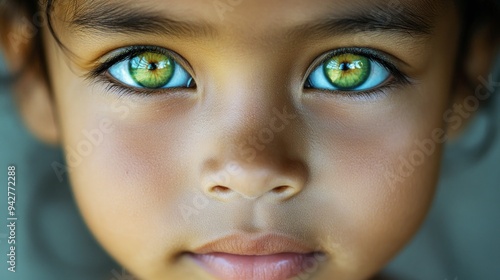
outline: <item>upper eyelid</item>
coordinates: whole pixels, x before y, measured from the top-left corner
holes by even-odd
[[[345,48],[339,48],[325,52],[318,56],[311,62],[309,67],[303,76],[302,84],[305,84],[314,70],[318,67],[324,63],[329,59],[335,56],[348,53],[352,54],[365,56],[376,61],[383,67],[387,68],[391,74],[396,74],[407,81],[408,77],[395,65],[397,63],[396,59],[385,53],[376,49],[355,47],[347,47]],[[396,71],[399,73],[392,73]]]
[[[150,51],[171,56],[175,62],[185,69],[192,78],[196,82],[194,69],[186,59],[173,50],[157,46],[131,46],[119,48],[103,56],[111,56],[103,62],[99,64],[98,68],[92,71],[88,74],[88,78],[96,77],[108,72],[109,68],[110,68],[118,63],[131,58],[138,54]],[[303,76],[302,84],[305,84],[313,71],[320,65],[335,56],[348,53],[365,56],[381,64],[381,66],[387,68],[391,74],[398,76],[402,79],[407,80],[408,77],[399,70],[399,68],[394,65],[397,59],[379,50],[369,48],[353,47],[347,47],[345,48],[339,48],[325,52],[313,60]],[[114,55],[113,53],[118,53]]]
[[[194,79],[195,74],[193,68],[188,61],[176,52],[172,50],[163,47],[155,46],[130,46],[128,47],[124,47],[111,51],[103,57],[110,56],[103,62],[98,63],[97,67],[88,74],[88,77],[95,77],[107,72],[110,68],[120,62],[122,62],[128,59],[131,59],[135,56],[141,53],[148,52],[152,52],[167,55],[172,57],[174,61],[187,71]]]
[[[371,59],[375,59],[378,62],[382,62],[379,60],[383,60],[383,58],[377,57],[372,55],[368,53],[368,49],[354,48],[338,48],[340,49],[336,49],[328,51],[315,58],[311,64],[310,69],[307,70],[310,72],[305,75],[307,76],[319,66],[327,61],[333,57],[338,56],[344,54],[349,54],[360,55],[365,56]],[[384,62],[391,63],[393,62],[387,61]]]

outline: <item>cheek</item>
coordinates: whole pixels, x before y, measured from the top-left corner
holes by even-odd
[[[195,165],[188,153],[196,152],[189,142],[191,138],[185,136],[195,134],[196,127],[185,129],[193,120],[186,117],[182,112],[187,110],[193,104],[188,101],[151,102],[133,101],[105,95],[101,92],[81,91],[74,95],[72,90],[66,90],[66,95],[60,97],[62,115],[72,117],[64,118],[62,125],[64,132],[64,146],[71,177],[73,191],[81,212],[91,230],[103,246],[118,260],[129,267],[139,259],[149,271],[165,266],[165,256],[177,249],[173,244],[180,245],[189,233],[171,229],[181,227],[185,224],[178,205],[187,205],[190,200],[188,193],[197,186],[193,176]],[[169,240],[164,242],[157,242],[162,239]]]
[[[356,271],[374,271],[381,266],[408,241],[423,220],[431,202],[437,180],[443,143],[446,138],[444,114],[449,102],[451,76],[441,73],[452,73],[446,60],[437,65],[445,65],[430,69],[419,85],[391,91],[388,96],[372,102],[347,104],[333,99],[326,102],[308,101],[306,114],[310,116],[310,122],[315,124],[308,133],[316,144],[307,160],[314,163],[311,185],[317,187],[323,198],[317,203],[317,215],[323,217],[323,226],[327,227],[332,237],[343,249],[338,257],[347,270]]]

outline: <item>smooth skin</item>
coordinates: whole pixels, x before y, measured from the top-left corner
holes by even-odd
[[[376,3],[383,7],[388,1],[349,0],[223,1],[232,9],[218,10],[211,1],[193,0],[146,0],[132,2],[129,8],[151,8],[169,18],[205,23],[213,29],[210,36],[171,36],[167,34],[135,34],[74,30],[62,20],[71,17],[65,4],[54,3],[54,30],[68,51],[58,45],[45,24],[42,29],[50,80],[46,81],[38,66],[28,69],[16,87],[24,119],[33,132],[46,142],[58,144],[66,150],[72,189],[83,218],[102,246],[119,262],[140,279],[214,279],[181,253],[192,250],[214,239],[233,233],[253,233],[272,232],[290,235],[327,254],[307,279],[367,279],[377,273],[411,238],[423,220],[431,202],[439,172],[442,144],[436,142],[434,151],[402,179],[389,178],[418,148],[415,141],[431,138],[435,129],[448,130],[443,114],[455,104],[461,104],[470,91],[456,79],[458,60],[475,62],[466,72],[473,79],[484,73],[492,56],[484,56],[484,49],[475,48],[458,57],[460,26],[458,9],[449,1],[440,1],[431,8],[424,0],[396,1],[403,7],[431,18],[432,32],[425,37],[384,31],[363,32],[322,36],[309,32],[290,32],[317,19],[349,16],[361,7],[368,8]],[[85,75],[115,50],[132,45],[163,47],[177,53],[196,82],[196,88],[162,90],[150,95],[125,93],[101,79],[87,79]],[[357,96],[304,88],[304,82],[318,57],[332,50],[346,47],[371,48],[388,54],[397,68],[411,79],[411,84],[390,86],[371,96]],[[3,47],[12,70],[27,62],[28,45],[22,45],[19,55],[5,39]],[[483,47],[485,39],[478,35],[472,39]]]

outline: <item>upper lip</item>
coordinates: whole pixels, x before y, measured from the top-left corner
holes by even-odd
[[[312,248],[305,243],[292,237],[280,234],[272,233],[253,235],[243,234],[236,234],[227,236],[210,242],[192,251],[192,253],[199,254],[224,253],[238,255],[270,255],[282,253],[289,253],[306,254],[313,253],[317,251]]]

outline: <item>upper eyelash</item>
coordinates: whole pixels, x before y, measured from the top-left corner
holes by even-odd
[[[124,49],[121,53],[108,59],[99,65],[87,75],[90,78],[95,78],[101,75],[107,71],[114,65],[125,60],[134,58],[136,56],[144,53],[145,52],[151,52],[166,55],[173,57],[177,61],[175,57],[172,52],[160,47],[150,46],[133,46]]]
[[[131,59],[146,52],[156,53],[170,56],[174,59],[176,63],[180,63],[182,67],[185,64],[180,62],[181,58],[173,52],[161,47],[153,46],[130,46],[132,47],[127,47],[118,54],[108,59],[100,64],[94,69],[85,75],[87,80],[100,81],[107,84],[106,91],[113,91],[121,97],[128,94],[147,96],[158,92],[159,89],[133,88],[122,84],[109,76],[110,75],[104,75],[111,67],[123,61]],[[166,88],[160,90],[163,92],[167,92],[173,89]]]
[[[384,93],[384,89],[400,85],[405,85],[411,83],[408,77],[392,64],[386,56],[375,50],[367,48],[351,47],[353,48],[341,48],[330,51],[318,62],[314,63],[307,72],[306,80],[303,87],[305,87],[312,69],[314,69],[327,61],[332,57],[344,54],[350,54],[361,55],[373,60],[385,67],[394,77],[395,81],[390,82],[383,86],[374,89],[361,91],[320,90],[326,92],[340,92],[344,95],[352,97],[369,97],[378,93]],[[87,74],[87,78],[103,78],[102,74],[108,71],[114,65],[125,60],[130,59],[145,52],[152,52],[172,56],[175,60],[175,56],[172,52],[160,47],[152,46],[132,46],[126,48],[119,54],[106,60]],[[109,78],[104,78],[109,85],[108,90],[117,88],[120,94],[132,93],[146,95],[151,94],[155,90],[143,90],[136,88],[133,89],[122,85]]]
[[[409,77],[399,70],[394,64],[390,63],[388,58],[384,55],[383,55],[378,51],[372,49],[366,48],[352,47],[354,48],[340,48],[329,52],[324,55],[319,62],[313,63],[309,70],[306,74],[306,79],[305,83],[307,83],[310,75],[312,71],[318,67],[326,62],[333,57],[345,54],[351,54],[364,56],[379,63],[389,71],[396,81],[387,84],[387,85],[370,90],[358,91],[325,90],[320,90],[327,92],[341,92],[345,95],[369,95],[375,92],[380,92],[387,86],[394,86],[397,84],[404,85],[411,84]]]

